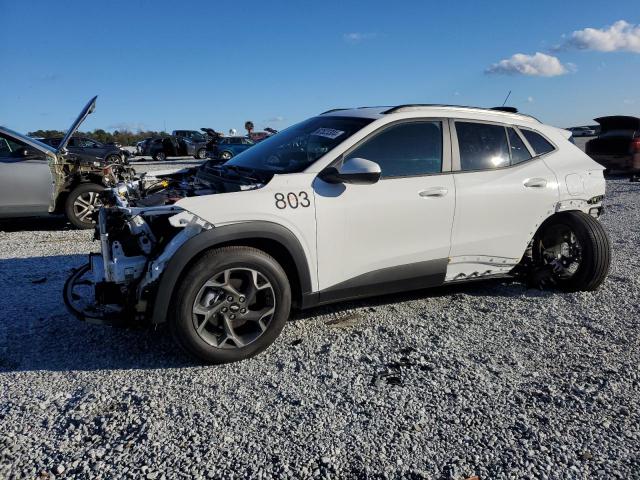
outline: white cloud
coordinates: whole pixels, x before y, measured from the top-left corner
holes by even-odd
[[[520,53],[514,55],[508,59],[504,59],[497,63],[492,64],[485,72],[491,74],[503,74],[516,75],[539,76],[552,77],[566,74],[576,69],[573,64],[562,64],[557,57],[538,52],[533,55],[528,55]]]
[[[346,42],[351,43],[359,43],[366,40],[370,40],[376,38],[378,34],[374,33],[352,32],[343,34],[343,38]]]
[[[572,47],[580,49],[600,51],[602,52],[625,51],[640,53],[640,25],[631,24],[623,20],[619,20],[612,25],[601,29],[590,28],[586,28],[582,30],[574,31],[561,47]]]
[[[527,102],[530,103],[534,103],[534,98],[532,96],[528,96],[530,97],[527,97]]]

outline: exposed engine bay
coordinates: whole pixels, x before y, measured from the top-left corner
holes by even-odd
[[[129,204],[133,206],[144,207],[166,205],[170,205],[183,198],[187,197],[250,190],[260,188],[269,182],[273,175],[248,168],[229,165],[221,165],[217,160],[209,160],[200,166],[164,175],[156,175],[152,177],[143,177],[141,182],[133,190],[126,193]]]
[[[100,241],[102,253],[90,255],[90,263],[80,268],[67,280],[64,293],[66,304],[75,315],[84,320],[102,323],[118,323],[132,320],[143,321],[150,317],[158,280],[168,262],[181,245],[194,236],[214,226],[174,204],[184,197],[257,189],[265,185],[273,177],[247,168],[218,165],[210,161],[197,168],[188,169],[172,174],[140,178],[120,183],[102,193],[103,208],[99,209],[94,239]]]

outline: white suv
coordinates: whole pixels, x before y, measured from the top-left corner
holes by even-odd
[[[598,221],[605,192],[604,169],[573,145],[568,131],[545,125],[529,116],[501,110],[433,105],[402,106],[330,110],[276,134],[220,166],[204,166],[194,178],[181,180],[160,205],[134,201],[126,186],[111,190],[97,223],[102,252],[68,279],[64,295],[69,309],[80,318],[97,321],[169,322],[176,339],[187,351],[208,362],[229,362],[255,355],[275,340],[287,320],[291,307],[306,308],[331,302],[471,280],[513,276],[519,271],[537,284],[552,284],[566,291],[595,290],[607,275],[610,258],[609,239]]]

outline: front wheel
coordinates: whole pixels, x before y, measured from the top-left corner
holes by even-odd
[[[70,192],[65,203],[65,213],[68,220],[76,227],[82,229],[88,229],[93,228],[95,224],[94,213],[99,209],[102,204],[100,200],[100,193],[104,190],[103,186],[93,183],[83,183]]]
[[[119,155],[113,154],[106,156],[105,162],[107,165],[118,164],[116,163],[121,163],[122,159],[123,158]]]
[[[220,154],[220,158],[225,161],[226,161],[232,158],[233,156],[234,155],[230,152],[228,151],[224,151]]]
[[[194,156],[196,159],[200,159],[201,160],[206,158],[207,154],[206,149],[202,148],[198,150]]]
[[[276,260],[264,252],[255,248],[230,246],[212,250],[201,257],[182,278],[175,293],[173,307],[169,319],[171,329],[175,339],[185,350],[202,361],[210,363],[225,363],[246,359],[259,353],[269,346],[279,335],[289,315],[291,304],[291,290],[286,274]]]
[[[539,268],[547,269],[553,282],[562,290],[571,292],[596,290],[606,278],[610,264],[610,243],[607,235],[600,222],[591,216],[582,212],[574,211],[557,214],[545,223],[534,239],[532,252],[534,265]]]

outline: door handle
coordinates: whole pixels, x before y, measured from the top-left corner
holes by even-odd
[[[547,185],[547,180],[543,178],[532,178],[530,179],[529,179],[524,182],[524,186],[530,188],[545,188]]]
[[[425,197],[443,197],[448,193],[448,189],[444,187],[435,187],[427,189],[426,189],[419,192],[419,196],[424,198]]]

